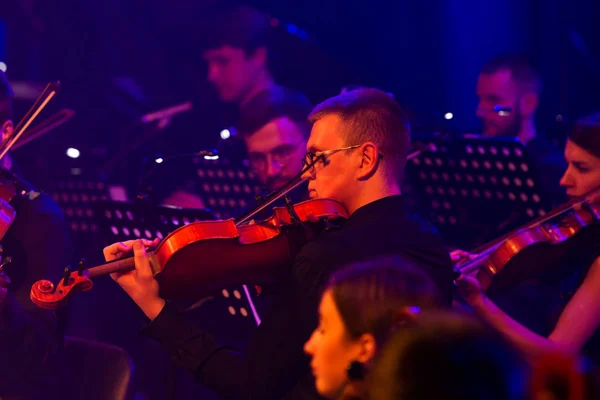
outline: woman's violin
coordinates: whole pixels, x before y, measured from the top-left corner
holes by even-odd
[[[477,277],[483,289],[488,290],[495,276],[503,270],[515,256],[531,246],[543,243],[554,245],[564,242],[575,236],[585,227],[600,222],[600,188],[589,193],[581,198],[572,200],[545,215],[530,222],[527,226],[519,228],[473,251],[477,257],[457,267],[458,271],[465,274],[478,270]]]
[[[263,204],[236,220],[206,221],[194,222],[179,228],[164,238],[154,251],[150,252],[150,263],[155,277],[159,284],[161,297],[172,300],[195,300],[213,294],[230,285],[243,284],[267,284],[273,282],[281,272],[281,267],[289,264],[303,245],[312,237],[330,226],[348,218],[348,213],[340,202],[330,199],[313,199],[293,205],[287,201],[287,206],[274,208],[273,216],[256,223],[251,218],[304,182],[301,176],[319,160],[315,160],[307,166],[281,190],[269,196]],[[72,293],[91,289],[94,285],[90,279],[116,272],[126,272],[134,269],[134,257],[118,260],[84,270],[81,265],[77,271],[66,271],[64,276],[56,286],[48,280],[37,281],[32,287],[30,294],[31,300],[41,308],[55,309],[63,305]]]

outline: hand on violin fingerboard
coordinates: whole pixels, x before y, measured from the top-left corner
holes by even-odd
[[[123,242],[118,242],[104,248],[103,253],[106,261],[108,262],[116,260],[122,258],[126,256],[131,256],[133,251],[133,243],[137,240],[130,240]],[[159,243],[159,239],[155,238],[154,240],[140,239],[141,242],[147,251],[153,250]]]
[[[456,265],[460,265],[477,257],[477,255],[458,249],[451,252],[450,251],[450,255],[452,263]]]
[[[151,320],[155,319],[165,305],[165,300],[159,297],[159,287],[158,283],[154,278],[153,273],[151,269],[148,255],[146,251],[154,248],[158,243],[158,239],[151,241],[143,239],[116,243],[105,248],[103,252],[107,261],[116,260],[133,251],[135,266],[135,270],[123,273],[114,273],[110,275],[125,291],[147,316]]]
[[[482,288],[480,282],[474,277],[466,275],[462,275],[456,279],[455,283],[458,288],[458,292],[465,301],[471,306],[475,308],[481,304],[484,300],[484,296]]]

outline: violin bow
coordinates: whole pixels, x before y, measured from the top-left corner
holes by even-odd
[[[49,83],[30,109],[16,126],[12,136],[2,148],[0,155],[0,161],[14,145],[33,121],[41,112],[49,102],[57,93],[60,87],[60,83],[58,81],[54,83]]]

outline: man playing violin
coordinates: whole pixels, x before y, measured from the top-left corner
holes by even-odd
[[[339,201],[351,216],[340,229],[324,232],[306,244],[296,256],[292,265],[281,273],[270,313],[264,317],[245,356],[221,344],[210,334],[191,325],[158,295],[158,284],[151,273],[146,249],[155,245],[157,241],[135,241],[114,244],[104,249],[106,260],[118,259],[133,249],[136,267],[134,272],[113,275],[113,279],[128,293],[151,321],[144,331],[145,335],[155,338],[183,366],[193,374],[197,381],[227,398],[318,398],[302,346],[317,325],[317,308],[320,292],[332,271],[343,265],[376,256],[397,254],[409,258],[432,278],[442,297],[450,305],[452,293],[452,270],[450,261],[440,238],[431,225],[407,213],[400,190],[405,162],[410,143],[410,130],[406,114],[395,101],[385,93],[374,89],[359,89],[342,94],[327,100],[316,107],[309,118],[313,124],[303,164],[313,167],[307,168],[302,178],[307,180],[311,199],[330,198]]]
[[[568,356],[575,356],[582,351],[598,364],[600,360],[600,342],[598,332],[600,325],[600,226],[597,219],[565,242],[536,252],[533,263],[514,264],[509,268],[522,270],[536,280],[536,285],[522,284],[513,291],[489,297],[484,293],[478,280],[471,276],[462,276],[457,280],[459,291],[474,311],[499,331],[525,355],[534,358],[549,352],[558,352]],[[564,153],[568,166],[560,182],[569,197],[580,198],[595,190],[596,208],[599,200],[600,180],[600,114],[581,119],[570,133]],[[538,314],[543,314],[549,321],[547,326],[536,324]],[[463,256],[474,257],[463,252],[455,252],[452,257],[456,262]]]
[[[70,261],[71,244],[69,231],[60,208],[50,197],[42,193],[34,193],[24,197],[16,196],[10,203],[16,211],[16,217],[1,242],[3,249],[2,256],[6,262],[7,257],[11,257],[12,261],[0,268],[0,396],[19,395],[35,396],[47,390],[50,385],[57,384],[55,373],[57,372],[52,365],[53,353],[58,342],[56,317],[53,313],[39,309],[29,300],[29,293],[33,283],[46,276],[59,274]],[[0,70],[0,130],[3,144],[12,136],[14,130],[12,104],[14,94],[5,74]],[[1,168],[19,176],[9,152],[1,161]]]

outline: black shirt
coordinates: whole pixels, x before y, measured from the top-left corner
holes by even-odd
[[[309,369],[308,358],[303,352],[303,346],[317,325],[317,307],[322,289],[331,271],[346,264],[363,260],[373,256],[399,254],[413,259],[416,265],[425,269],[433,279],[445,299],[450,304],[453,287],[453,278],[451,262],[438,234],[431,225],[406,214],[401,196],[391,196],[366,205],[355,212],[340,230],[326,232],[303,247],[295,259],[293,266],[281,280],[269,314],[265,315],[245,355],[218,343],[212,335],[191,325],[168,304],[143,333],[158,340],[167,351],[202,384],[226,398],[271,399],[319,399]]]

